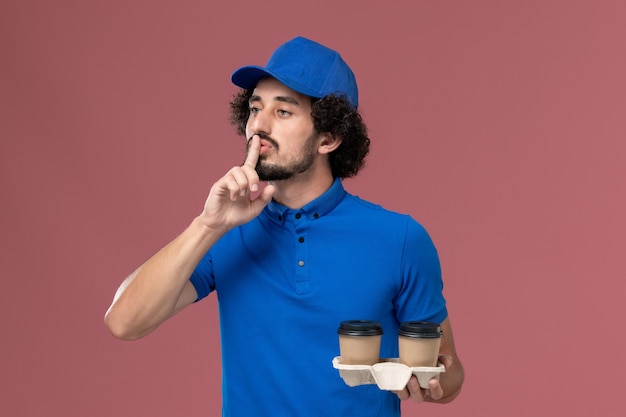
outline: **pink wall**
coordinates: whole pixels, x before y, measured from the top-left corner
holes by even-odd
[[[226,103],[236,89],[228,83],[231,71],[242,64],[263,63],[276,45],[300,33],[340,50],[360,81],[362,110],[374,141],[368,166],[361,176],[345,184],[353,192],[395,210],[411,213],[428,228],[439,246],[458,347],[467,369],[466,388],[456,402],[447,406],[406,404],[407,415],[502,417],[535,415],[624,416],[622,393],[626,343],[622,331],[624,280],[626,89],[626,7],[621,1],[423,1],[361,2],[317,1],[306,7],[300,2],[214,2],[3,1],[0,10],[0,317],[3,334],[0,346],[0,416],[219,416],[220,365],[215,297],[185,311],[148,338],[132,343],[116,342],[105,330],[101,319],[122,277],[183,229],[202,206],[211,183],[241,159],[241,143],[226,121]]]

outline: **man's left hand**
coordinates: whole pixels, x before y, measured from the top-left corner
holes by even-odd
[[[421,388],[416,377],[412,375],[404,390],[396,392],[400,400],[406,400],[410,398],[416,403],[420,403],[424,401],[436,401],[442,399],[444,395],[443,389],[439,381],[435,379],[430,379],[428,388]],[[452,358],[448,355],[439,355],[439,361],[448,369],[452,364]]]

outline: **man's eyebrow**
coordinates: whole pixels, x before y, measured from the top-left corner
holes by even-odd
[[[294,98],[290,96],[276,96],[278,97],[274,97],[274,100],[288,103],[296,105],[300,105],[300,103]]]
[[[273,98],[273,100],[292,104],[296,105],[300,105],[299,101],[298,101],[294,98],[290,96],[277,96]],[[252,95],[249,99],[249,103],[258,102],[262,102],[262,98],[260,96],[256,95]]]

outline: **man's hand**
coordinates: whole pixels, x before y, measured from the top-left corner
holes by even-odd
[[[234,227],[248,222],[260,214],[263,208],[269,203],[275,190],[273,185],[267,185],[260,194],[255,197],[253,195],[259,188],[259,177],[255,170],[256,165],[259,158],[260,146],[260,138],[255,134],[250,141],[248,154],[243,165],[234,167],[213,185],[205,204],[204,210],[201,217],[203,222],[207,227],[224,232]]]
[[[432,379],[429,382],[429,387],[426,389],[421,388],[416,377],[412,376],[409,381],[406,388],[404,390],[396,392],[400,400],[406,400],[410,398],[416,403],[420,403],[424,401],[436,401],[441,400],[444,396],[443,388],[438,380]],[[447,355],[439,355],[439,360],[447,369],[451,367],[453,361],[451,356]]]

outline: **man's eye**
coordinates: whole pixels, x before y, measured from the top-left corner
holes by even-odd
[[[259,108],[251,106],[249,109],[249,110],[251,114],[255,114],[259,112],[260,110]]]
[[[290,116],[292,113],[288,111],[284,110],[278,110],[279,115],[284,116]]]

